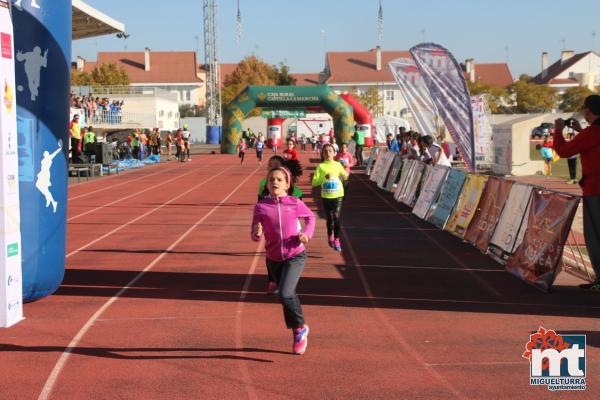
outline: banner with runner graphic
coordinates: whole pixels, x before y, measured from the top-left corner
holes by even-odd
[[[0,97],[2,101],[0,105],[0,251],[0,327],[9,327],[23,319],[22,271],[21,266],[22,258],[20,220],[20,200],[18,179],[19,175],[18,156],[16,87],[15,82],[13,25],[8,2],[0,0]]]
[[[448,130],[464,159],[469,172],[475,172],[475,161],[473,119],[470,96],[462,69],[452,54],[445,48],[439,45],[431,43],[424,43],[411,48],[410,52],[421,75],[428,89],[432,99]]]
[[[462,189],[467,173],[461,170],[451,169],[448,174],[441,190],[440,194],[436,203],[434,212],[426,220],[443,230],[455,206]]]
[[[468,227],[475,213],[488,178],[487,176],[471,174],[468,174],[455,209],[453,213],[449,219],[445,229],[450,232],[462,238],[465,234]]]
[[[430,209],[431,205],[436,202],[443,183],[450,169],[450,168],[438,165],[435,165],[423,185],[418,198],[412,211],[417,216],[422,219],[425,219],[427,213]]]
[[[414,160],[410,160],[404,159],[402,162],[402,167],[400,177],[396,190],[394,194],[394,199],[399,202],[408,184],[408,179],[411,173],[411,171],[418,162],[418,161]]]
[[[531,196],[531,203],[527,223],[522,242],[508,259],[506,265],[506,270],[512,274],[542,290],[548,291],[556,278],[557,272],[561,264],[563,250],[579,203],[578,197],[556,193],[534,190]]]
[[[400,156],[396,154],[392,163],[384,188],[386,191],[391,192],[394,184],[397,182],[402,166],[402,160]]]
[[[381,168],[378,173],[377,180],[377,186],[382,189],[384,188],[386,180],[389,174],[393,162],[396,157],[396,153],[390,152],[386,152]]]
[[[505,264],[508,258],[521,243],[527,224],[530,205],[531,194],[533,190],[532,186],[520,183],[515,183],[512,187],[501,214],[497,225],[490,241],[488,251],[490,256],[502,264]]]
[[[500,215],[510,193],[514,181],[500,179],[496,177],[489,177],[478,206],[463,238],[473,244],[482,251],[486,251],[499,219]]]
[[[412,207],[416,194],[417,189],[421,179],[423,172],[425,168],[425,164],[419,162],[415,162],[409,173],[407,177],[407,182],[399,201],[404,204]]]

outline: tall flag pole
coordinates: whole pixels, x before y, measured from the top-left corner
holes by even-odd
[[[237,11],[235,29],[235,39],[238,46],[240,45],[240,43],[242,36],[243,32],[242,25],[242,21],[240,7],[239,0],[237,2]]]
[[[384,21],[383,10],[381,0],[380,0],[379,4],[378,19],[378,37],[380,41],[383,37],[384,33]]]

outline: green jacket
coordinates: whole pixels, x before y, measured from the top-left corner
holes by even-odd
[[[355,133],[354,138],[356,142],[357,145],[364,145],[365,143],[365,139],[364,141],[365,136],[363,131],[357,130]]]
[[[93,131],[89,131],[85,133],[83,137],[83,144],[94,143],[95,141],[95,134]]]

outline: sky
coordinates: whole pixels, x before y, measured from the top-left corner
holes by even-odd
[[[563,49],[573,50],[577,53],[600,49],[600,0],[571,0],[567,2],[551,0],[381,0],[384,18],[384,37],[379,40],[377,19],[379,0],[216,0],[218,5],[217,16],[218,54],[221,63],[236,63],[246,56],[254,53],[270,64],[286,63],[294,73],[315,73],[323,70],[326,51],[366,51],[380,45],[383,50],[406,50],[423,41],[437,43],[449,49],[460,62],[472,57],[477,62],[508,62],[514,78],[524,73],[535,75],[540,72],[542,51],[548,51],[550,63],[556,61]],[[74,41],[72,55],[94,61],[98,51],[142,51],[146,46],[155,51],[200,51],[200,61],[204,61],[203,13],[201,0],[83,0],[92,6],[124,24],[130,37],[126,40],[110,35]],[[235,39],[235,25],[238,1],[240,6],[243,33],[239,46]]]

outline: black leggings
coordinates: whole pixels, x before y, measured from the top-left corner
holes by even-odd
[[[362,166],[364,164],[363,155],[363,145],[356,145],[355,155],[356,157],[358,166]]]
[[[572,180],[576,180],[577,174],[577,158],[569,158],[567,159],[570,177]]]
[[[327,220],[327,229],[328,237],[333,234],[334,238],[339,238],[341,211],[342,207],[343,197],[333,199],[329,199],[323,198],[323,204]]]

